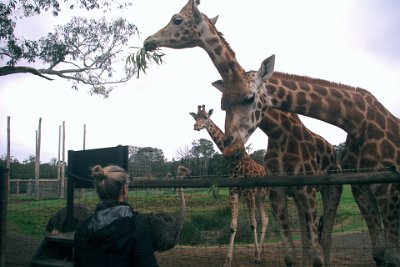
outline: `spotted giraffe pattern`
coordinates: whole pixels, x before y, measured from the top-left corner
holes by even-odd
[[[285,111],[297,113],[324,121],[340,128],[347,132],[347,138],[341,160],[341,164],[344,170],[363,171],[393,167],[399,172],[400,168],[400,120],[392,114],[367,90],[327,81],[283,73],[273,72],[274,55],[263,61],[258,71],[251,71],[244,74],[245,87],[231,85],[229,90],[225,90],[222,99],[222,108],[226,110],[228,119],[225,123],[225,133],[233,143],[237,142],[242,143],[248,138],[257,121],[258,114],[266,109],[275,108]],[[352,185],[352,193],[363,215],[368,227],[373,247],[373,256],[377,266],[400,266],[399,241],[400,213],[400,205],[399,184],[374,184],[372,185]],[[247,122],[239,124],[239,120]],[[245,106],[240,104],[246,102]]]
[[[245,86],[242,76],[245,72],[236,59],[235,54],[220,32],[215,28],[216,18],[210,20],[198,10],[196,2],[190,0],[180,13],[174,15],[169,23],[159,31],[145,40],[144,47],[148,50],[152,50],[158,47],[183,48],[199,46],[205,50],[223,79],[224,86],[228,88],[232,86]],[[321,247],[318,241],[316,225],[316,187],[305,187],[296,189],[296,200],[300,217],[300,223],[302,228],[303,256],[303,266],[309,256],[315,267],[323,264],[325,255],[329,263],[329,257],[331,234],[327,225],[324,229],[323,246],[324,255],[321,254]],[[268,157],[274,158],[283,168],[284,172],[299,173],[303,172],[314,173],[320,171],[320,163],[315,150],[309,143],[316,144],[315,140],[307,141],[310,136],[298,136],[288,139],[276,135],[272,135],[267,138],[282,146],[275,150],[277,154],[269,153]],[[286,228],[289,224],[287,210],[285,203],[287,190],[281,190],[278,195],[273,193],[271,202],[279,201],[278,196],[286,195],[280,199],[285,199],[283,203],[275,205],[275,211],[278,215],[280,225],[287,249],[285,256],[287,265],[290,266],[294,263],[293,254],[290,250],[294,247],[290,231]],[[290,123],[295,122],[305,127],[295,114],[290,114],[279,111],[272,111],[267,117],[263,114],[265,129],[269,127],[268,117],[288,118],[282,122]],[[334,196],[325,198],[324,212],[332,209],[330,216],[334,218],[341,192],[340,188],[335,191]],[[283,128],[283,132],[290,136],[292,132],[285,130],[292,125],[279,125],[280,121],[274,120],[274,127]],[[291,142],[299,142],[300,150],[294,150],[297,155],[293,156]],[[224,266],[230,266],[229,256]],[[244,147],[243,143],[238,145],[238,149]],[[301,156],[308,156],[304,160]],[[329,225],[330,221],[325,219]]]
[[[259,127],[268,137],[268,147],[263,161],[268,175],[301,174],[314,174],[340,171],[340,167],[334,147],[322,137],[308,129],[301,121],[297,114],[284,112],[276,109],[263,109],[262,92],[258,92],[253,99],[258,109],[244,120],[235,116],[234,110],[229,106],[224,106],[226,113],[226,122],[242,120],[240,125],[250,125],[239,135],[248,138]],[[294,245],[288,221],[289,217],[287,209],[287,196],[292,194],[297,207],[302,236],[303,256],[303,266],[307,264],[307,254],[314,266],[319,266],[321,257],[318,253],[318,242],[322,245],[324,264],[330,266],[330,252],[332,241],[332,232],[337,210],[342,192],[342,185],[335,186],[303,187],[290,187],[271,188],[270,201],[277,218],[283,240],[284,246],[288,248],[285,252],[285,264],[291,267],[294,263],[293,251]],[[316,195],[317,191],[321,192],[322,200],[324,223],[320,242],[318,241],[316,213]],[[237,142],[234,136],[225,138],[226,149],[233,151],[241,142]],[[220,80],[212,84],[224,93],[224,82]],[[235,127],[234,133],[240,129]],[[244,109],[237,112],[246,112]],[[226,141],[234,143],[229,145]],[[303,218],[311,218],[304,221]]]
[[[246,202],[251,230],[253,231],[254,242],[255,246],[255,262],[261,262],[261,249],[260,244],[263,244],[269,220],[269,218],[265,211],[264,201],[269,192],[269,187],[247,188],[239,188],[235,187],[229,189],[229,195],[231,210],[231,228],[230,245],[228,251],[227,260],[232,262],[235,237],[237,232],[237,224],[239,212],[239,197],[242,197]],[[251,158],[245,151],[244,146],[239,149],[244,152],[237,155],[235,155],[224,149],[224,133],[210,118],[213,112],[212,108],[207,112],[205,109],[205,105],[199,105],[196,113],[190,111],[190,115],[195,119],[194,130],[199,131],[203,129],[206,129],[212,139],[219,149],[224,155],[226,159],[230,161],[232,172],[232,177],[266,177],[266,172],[263,166]],[[257,231],[256,208],[257,209],[261,223],[261,235],[258,243]],[[238,150],[236,147],[234,151]]]

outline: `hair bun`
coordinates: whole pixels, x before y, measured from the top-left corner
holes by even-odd
[[[106,177],[104,173],[104,170],[102,166],[101,165],[97,165],[93,167],[91,173],[92,171],[92,176],[98,180],[104,180]]]

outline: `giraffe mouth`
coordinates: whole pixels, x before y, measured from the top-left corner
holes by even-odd
[[[149,40],[149,38],[147,38],[144,42],[144,50],[150,52],[154,51],[157,47],[156,41],[154,40]]]

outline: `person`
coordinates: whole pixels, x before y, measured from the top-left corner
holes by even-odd
[[[97,194],[100,200],[96,208],[96,212],[81,223],[76,232],[74,238],[74,252],[73,261],[75,267],[98,267],[107,266],[130,267],[158,267],[157,263],[153,250],[151,239],[147,228],[136,220],[136,213],[131,206],[127,203],[128,197],[128,176],[124,169],[118,166],[112,165],[104,167],[97,165],[92,168],[92,176],[95,180],[95,186]]]

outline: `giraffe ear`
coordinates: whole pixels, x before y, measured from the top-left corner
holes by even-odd
[[[212,85],[223,93],[225,88],[224,89],[224,84],[223,80],[218,80],[214,82],[213,81]]]
[[[195,24],[199,24],[202,20],[202,16],[200,12],[197,7],[197,3],[193,0],[192,1],[192,13],[194,18]]]
[[[215,25],[219,17],[218,15],[215,17],[210,19],[210,22],[214,25]]]
[[[196,114],[193,112],[188,113],[194,118],[196,117]]]
[[[210,109],[208,113],[208,116],[211,116],[213,113],[213,109]]]
[[[271,55],[271,56],[264,60],[261,65],[257,73],[257,79],[259,83],[258,85],[260,85],[266,80],[271,77],[274,71],[275,57],[275,55]]]

